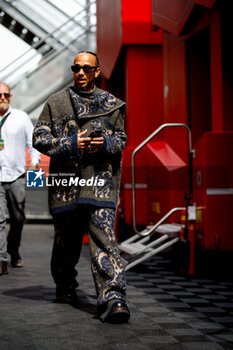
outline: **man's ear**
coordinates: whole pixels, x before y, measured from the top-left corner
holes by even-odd
[[[96,78],[100,75],[101,71],[99,67],[98,66],[95,70],[95,78]]]

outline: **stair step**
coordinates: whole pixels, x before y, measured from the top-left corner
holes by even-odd
[[[177,223],[174,223],[170,224],[162,224],[154,231],[156,232],[165,234],[172,233],[177,233],[181,232],[182,225]]]
[[[127,254],[135,254],[139,252],[147,246],[138,242],[135,243],[123,243],[118,246],[119,249],[123,252]],[[150,248],[149,248],[145,251],[149,251],[152,249]]]

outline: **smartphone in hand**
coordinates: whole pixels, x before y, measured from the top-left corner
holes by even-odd
[[[92,131],[90,135],[88,136],[92,138],[100,137],[102,133],[102,130],[94,130],[96,131]]]

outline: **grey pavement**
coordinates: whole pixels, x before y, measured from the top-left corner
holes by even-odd
[[[21,251],[25,264],[22,269],[15,269],[9,266],[9,274],[0,277],[0,350],[66,350],[81,349],[89,350],[101,349],[140,350],[167,349],[210,350],[233,349],[233,281],[229,280],[199,277],[186,277],[178,275],[171,269],[170,262],[163,256],[155,256],[136,269],[127,271],[128,291],[128,299],[131,310],[131,320],[126,324],[115,325],[100,322],[96,315],[96,297],[90,267],[90,260],[88,246],[84,245],[79,265],[79,273],[78,280],[80,285],[78,289],[79,302],[76,306],[56,303],[54,284],[50,274],[49,264],[53,240],[53,225],[46,225],[26,224],[24,227]]]

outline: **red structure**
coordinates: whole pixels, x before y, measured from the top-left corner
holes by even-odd
[[[163,123],[184,123],[190,127],[195,155],[192,172],[193,180],[193,199],[196,204],[195,240],[196,246],[207,249],[233,250],[233,159],[232,155],[233,145],[233,56],[230,44],[232,36],[231,15],[229,1],[201,0],[97,0],[97,46],[101,64],[103,86],[127,102],[126,130],[128,137],[127,147],[124,152],[121,200],[120,207],[124,210],[125,224],[132,225],[131,172],[131,155],[133,150],[149,135]],[[143,148],[137,157],[136,168],[137,210],[137,223],[142,226],[155,222],[173,207],[184,206],[184,193],[189,191],[189,173],[187,131],[182,128],[170,128],[163,131]]]
[[[152,14],[153,24],[163,28],[164,78],[164,83],[167,93],[164,99],[164,116],[166,121],[173,121],[178,118],[190,126],[192,131],[192,137],[196,156],[193,163],[194,199],[197,205],[196,238],[197,246],[209,249],[233,250],[233,219],[231,214],[233,206],[233,159],[232,155],[233,143],[233,106],[232,91],[233,87],[232,54],[229,45],[231,31],[229,2],[225,1],[201,0],[196,1],[178,0],[152,0]],[[176,138],[169,137],[169,144],[176,150]]]
[[[150,1],[119,0],[107,1],[97,0],[97,46],[101,64],[103,87],[110,90],[119,97],[127,101],[127,110],[126,127],[128,138],[127,146],[124,152],[122,186],[122,196],[121,205],[124,209],[124,213],[126,224],[132,225],[131,160],[131,155],[136,146],[141,142],[155,129],[164,121],[163,102],[163,70],[162,47],[162,31],[153,32],[151,18],[152,10]],[[139,155],[138,159],[137,196],[137,220],[140,225],[146,225],[149,221],[148,198],[147,161],[144,149]]]

